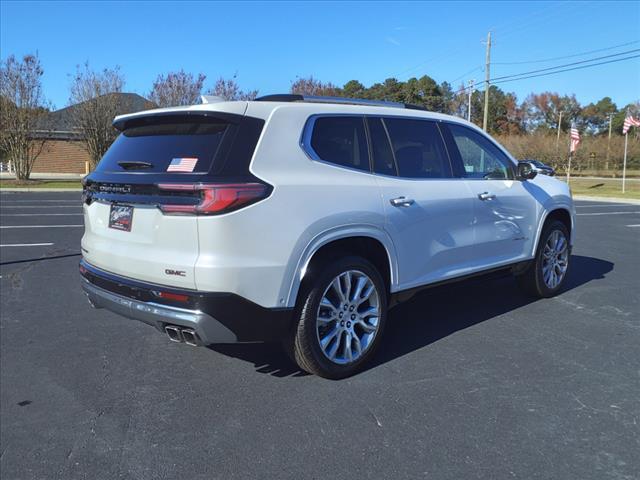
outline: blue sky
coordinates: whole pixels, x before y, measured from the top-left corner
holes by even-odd
[[[88,61],[93,68],[120,66],[127,79],[126,90],[146,95],[158,74],[180,69],[207,74],[207,86],[221,76],[229,77],[236,73],[242,89],[257,89],[263,94],[287,92],[296,76],[312,76],[341,85],[354,77],[368,86],[389,77],[406,78],[428,74],[439,82],[446,80],[458,84],[469,79],[483,80],[486,31],[493,31],[492,77],[524,72],[640,48],[640,2],[393,2],[244,2],[226,3],[204,2],[0,2],[0,56],[38,51],[44,67],[44,91],[58,109],[68,104],[70,76],[76,65]],[[627,61],[499,85],[505,90],[515,92],[521,101],[529,92],[556,91],[562,94],[575,93],[579,101],[585,104],[609,95],[619,106],[640,99],[640,58]],[[636,42],[626,46],[554,61],[507,65],[498,63],[535,61],[593,51],[631,42]]]

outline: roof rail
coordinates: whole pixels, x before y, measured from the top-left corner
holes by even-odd
[[[255,101],[284,102],[298,102],[321,103],[346,104],[353,105],[379,106],[420,110],[427,110],[420,106],[411,104],[396,102],[341,97],[321,96],[313,96],[297,94],[273,94],[256,98]]]

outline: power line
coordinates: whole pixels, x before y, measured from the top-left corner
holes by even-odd
[[[491,84],[511,82],[521,80],[538,77],[546,76],[564,72],[588,68],[596,66],[624,61],[629,60],[640,57],[640,54],[627,57],[609,60],[592,64],[563,69],[551,72],[534,74],[534,75],[523,76],[519,78],[508,78],[500,80],[492,79],[488,80]],[[465,87],[456,91],[460,94],[465,91],[470,87]]]
[[[548,71],[560,68],[581,64],[588,63],[593,61],[605,59],[637,52],[640,51],[640,49],[633,49],[627,51],[603,56],[566,64],[549,67],[542,69],[534,70],[517,74],[508,75],[495,78],[491,80],[499,80],[521,76],[531,74]]]
[[[640,54],[627,57],[610,60],[588,65],[584,65],[576,67],[545,73],[527,76],[526,77],[495,81],[494,83],[502,83],[515,81],[544,76],[570,71],[582,69],[607,64],[628,60],[640,57]]]
[[[450,82],[448,82],[452,85],[457,81],[478,70],[482,70],[482,66],[478,66],[470,70],[462,75],[461,75]]]
[[[611,50],[625,46],[640,43],[640,39],[635,41],[629,42],[605,48],[587,51],[570,55],[537,60],[524,61],[510,62],[493,62],[492,65],[517,65],[521,64],[542,63],[570,58],[573,58],[593,53],[596,53]]]

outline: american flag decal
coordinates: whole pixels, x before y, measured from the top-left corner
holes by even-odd
[[[185,157],[183,158],[173,158],[167,168],[167,172],[193,172],[199,158]]]

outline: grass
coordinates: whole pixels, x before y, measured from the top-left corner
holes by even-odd
[[[640,199],[640,181],[628,181],[626,184],[626,192],[623,194],[621,190],[621,179],[588,179],[577,177],[571,177],[570,184],[573,194],[578,195],[606,197],[611,197],[623,199]],[[74,188],[81,189],[81,184],[79,180],[35,180],[21,181],[10,179],[0,180],[0,189],[7,188]],[[557,178],[564,180],[564,176],[558,175]]]
[[[627,181],[624,195],[622,192],[622,183],[620,179],[587,179],[576,177],[571,177],[570,181],[570,185],[573,195],[579,195],[605,197],[613,197],[623,199],[640,199],[640,181]],[[561,175],[556,178],[566,180]]]
[[[81,189],[82,187],[80,180],[29,180],[23,181],[12,179],[4,179],[0,181],[0,189],[7,188],[61,188],[76,188]]]

